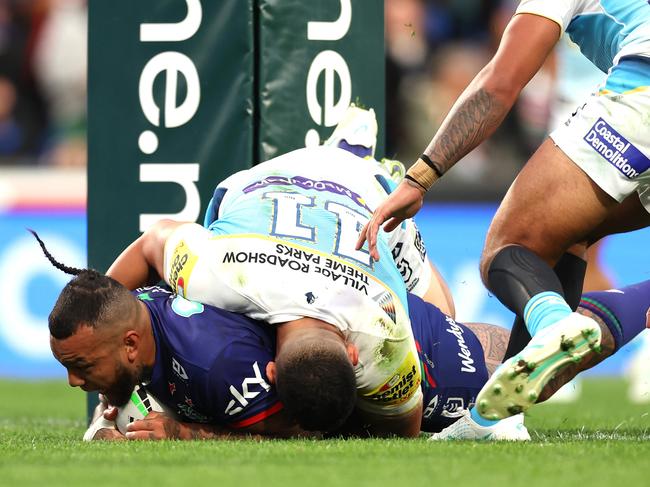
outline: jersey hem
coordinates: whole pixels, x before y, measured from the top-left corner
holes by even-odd
[[[269,408],[261,412],[250,417],[231,424],[228,426],[232,428],[239,429],[247,427],[257,423],[275,414],[284,408],[283,404],[280,402],[278,402]]]

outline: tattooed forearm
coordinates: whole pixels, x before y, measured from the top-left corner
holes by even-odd
[[[481,88],[474,90],[462,95],[453,107],[427,148],[425,153],[442,174],[450,169],[456,162],[490,136],[502,122],[510,107],[496,98],[493,94]]]

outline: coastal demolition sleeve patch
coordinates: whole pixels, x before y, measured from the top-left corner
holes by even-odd
[[[635,178],[650,168],[650,160],[632,144],[600,117],[585,136],[584,139],[591,147],[628,179],[633,179]]]

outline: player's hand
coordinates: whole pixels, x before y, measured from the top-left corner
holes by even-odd
[[[107,398],[102,394],[98,395],[99,402],[96,408],[91,422],[101,415],[108,421],[115,421],[117,417],[118,413],[118,408],[109,404]]]
[[[103,417],[108,420],[111,421],[116,421],[118,413],[119,412],[117,407],[108,405],[110,406],[107,406],[103,413]]]
[[[126,438],[130,440],[152,440],[175,439],[182,439],[184,428],[183,424],[162,413],[153,411],[149,413],[144,419],[135,421],[127,426]]]
[[[407,180],[403,180],[399,185],[379,207],[375,210],[371,219],[364,227],[360,233],[356,246],[359,251],[367,240],[370,256],[376,261],[379,261],[379,254],[377,250],[377,236],[382,223],[384,231],[389,232],[397,228],[402,221],[415,215],[423,205],[424,189],[415,185],[411,185]]]

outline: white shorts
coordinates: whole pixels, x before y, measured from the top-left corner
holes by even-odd
[[[432,271],[426,256],[426,250],[420,232],[412,219],[408,219],[396,229],[389,234],[389,246],[391,250],[394,261],[404,281],[407,291],[421,297],[428,291],[432,277]]]
[[[576,164],[602,189],[619,203],[636,191],[644,207],[650,212],[650,87],[642,87],[637,90],[625,93],[602,92],[591,96],[585,104],[577,110],[565,124],[551,133],[550,137],[561,150]]]

